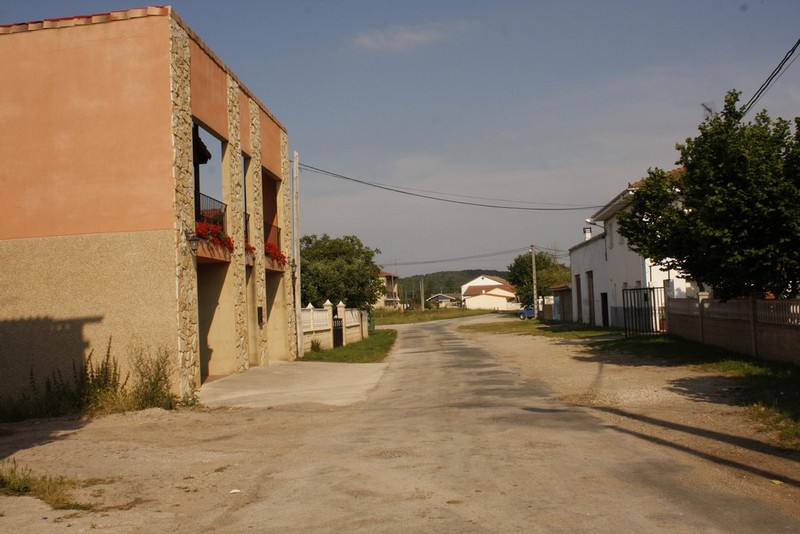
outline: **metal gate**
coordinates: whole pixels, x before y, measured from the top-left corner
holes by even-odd
[[[665,320],[665,294],[663,287],[647,288],[623,289],[624,324],[626,336],[651,335],[662,333],[666,331]]]
[[[342,318],[334,317],[333,320],[333,344],[334,348],[343,346],[344,332],[343,326],[343,322]]]

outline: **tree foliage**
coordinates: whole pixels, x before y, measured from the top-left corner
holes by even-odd
[[[367,248],[357,236],[345,236],[341,238],[332,238],[325,233],[321,237],[314,235],[303,236],[300,240],[301,274],[301,287],[302,303],[306,306],[309,302],[318,307],[322,306],[327,299],[335,305],[342,301],[349,308],[369,309],[386,290],[380,276],[381,268],[374,263],[374,255],[380,254],[380,250]]]
[[[651,169],[642,184],[629,199],[629,209],[619,215],[621,234],[626,237],[630,248],[667,268],[674,269],[704,285],[710,285],[717,297],[725,299],[760,292],[771,292],[777,295],[797,294],[800,281],[800,119],[795,119],[794,131],[788,121],[779,118],[773,121],[764,110],[751,122],[743,123],[743,112],[737,105],[739,93],[733,90],[727,94],[723,111],[704,120],[699,127],[699,135],[678,145],[680,170],[669,173],[659,169]]]
[[[537,272],[537,290],[538,296],[547,296],[552,294],[552,287],[567,283],[570,279],[570,268],[558,262],[554,254],[546,251],[538,251],[535,253]],[[517,298],[525,305],[533,305],[532,272],[532,260],[530,252],[516,257],[508,267],[508,281],[515,286]]]

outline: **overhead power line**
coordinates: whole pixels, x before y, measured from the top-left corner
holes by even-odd
[[[791,62],[787,63],[794,54],[800,45],[800,39],[799,39],[786,54],[777,66],[742,109],[743,115],[744,116],[749,112],[766,92],[782,75],[785,70],[792,65],[797,58],[795,57]]]
[[[353,182],[380,189],[405,195],[456,204],[498,209],[502,209],[532,211],[574,211],[590,209],[597,209],[603,206],[584,206],[568,205],[562,204],[556,207],[510,206],[506,205],[490,204],[457,200],[415,192],[406,188],[402,188],[398,186],[392,186],[358,179],[301,163],[299,168],[315,173]],[[478,197],[469,197],[462,195],[454,195],[446,193],[435,193],[439,195],[460,196],[463,198],[480,198]],[[493,200],[505,202],[521,202],[519,201],[494,199]]]
[[[479,259],[491,257],[522,253],[530,251],[530,246],[496,252],[453,258],[432,260],[399,262],[385,263],[385,265],[398,266],[408,266],[425,265]],[[568,257],[568,252],[552,248],[535,246],[535,250],[551,252],[558,258]]]
[[[483,254],[461,257],[444,259],[420,261],[398,262],[391,263],[394,266],[406,266],[423,265],[441,263],[460,261],[485,258],[489,257],[507,255],[524,251],[529,249],[529,247],[523,247],[525,248],[514,249],[503,251]]]

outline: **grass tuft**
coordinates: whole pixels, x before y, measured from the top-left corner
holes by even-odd
[[[75,487],[82,485],[76,480],[62,476],[54,477],[46,475],[36,475],[27,467],[21,467],[13,460],[0,460],[0,494],[11,496],[30,496],[38,498],[48,504],[54,509],[69,510],[92,510],[91,505],[74,501],[71,497],[70,490]]]

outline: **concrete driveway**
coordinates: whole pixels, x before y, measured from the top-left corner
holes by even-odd
[[[254,367],[242,374],[232,375],[203,384],[199,393],[199,399],[202,404],[211,407],[237,407],[262,408],[289,404],[310,403],[338,406],[350,405],[365,400],[368,394],[377,384],[387,367],[386,363],[366,364],[354,364],[294,361],[272,361],[268,366]]]

